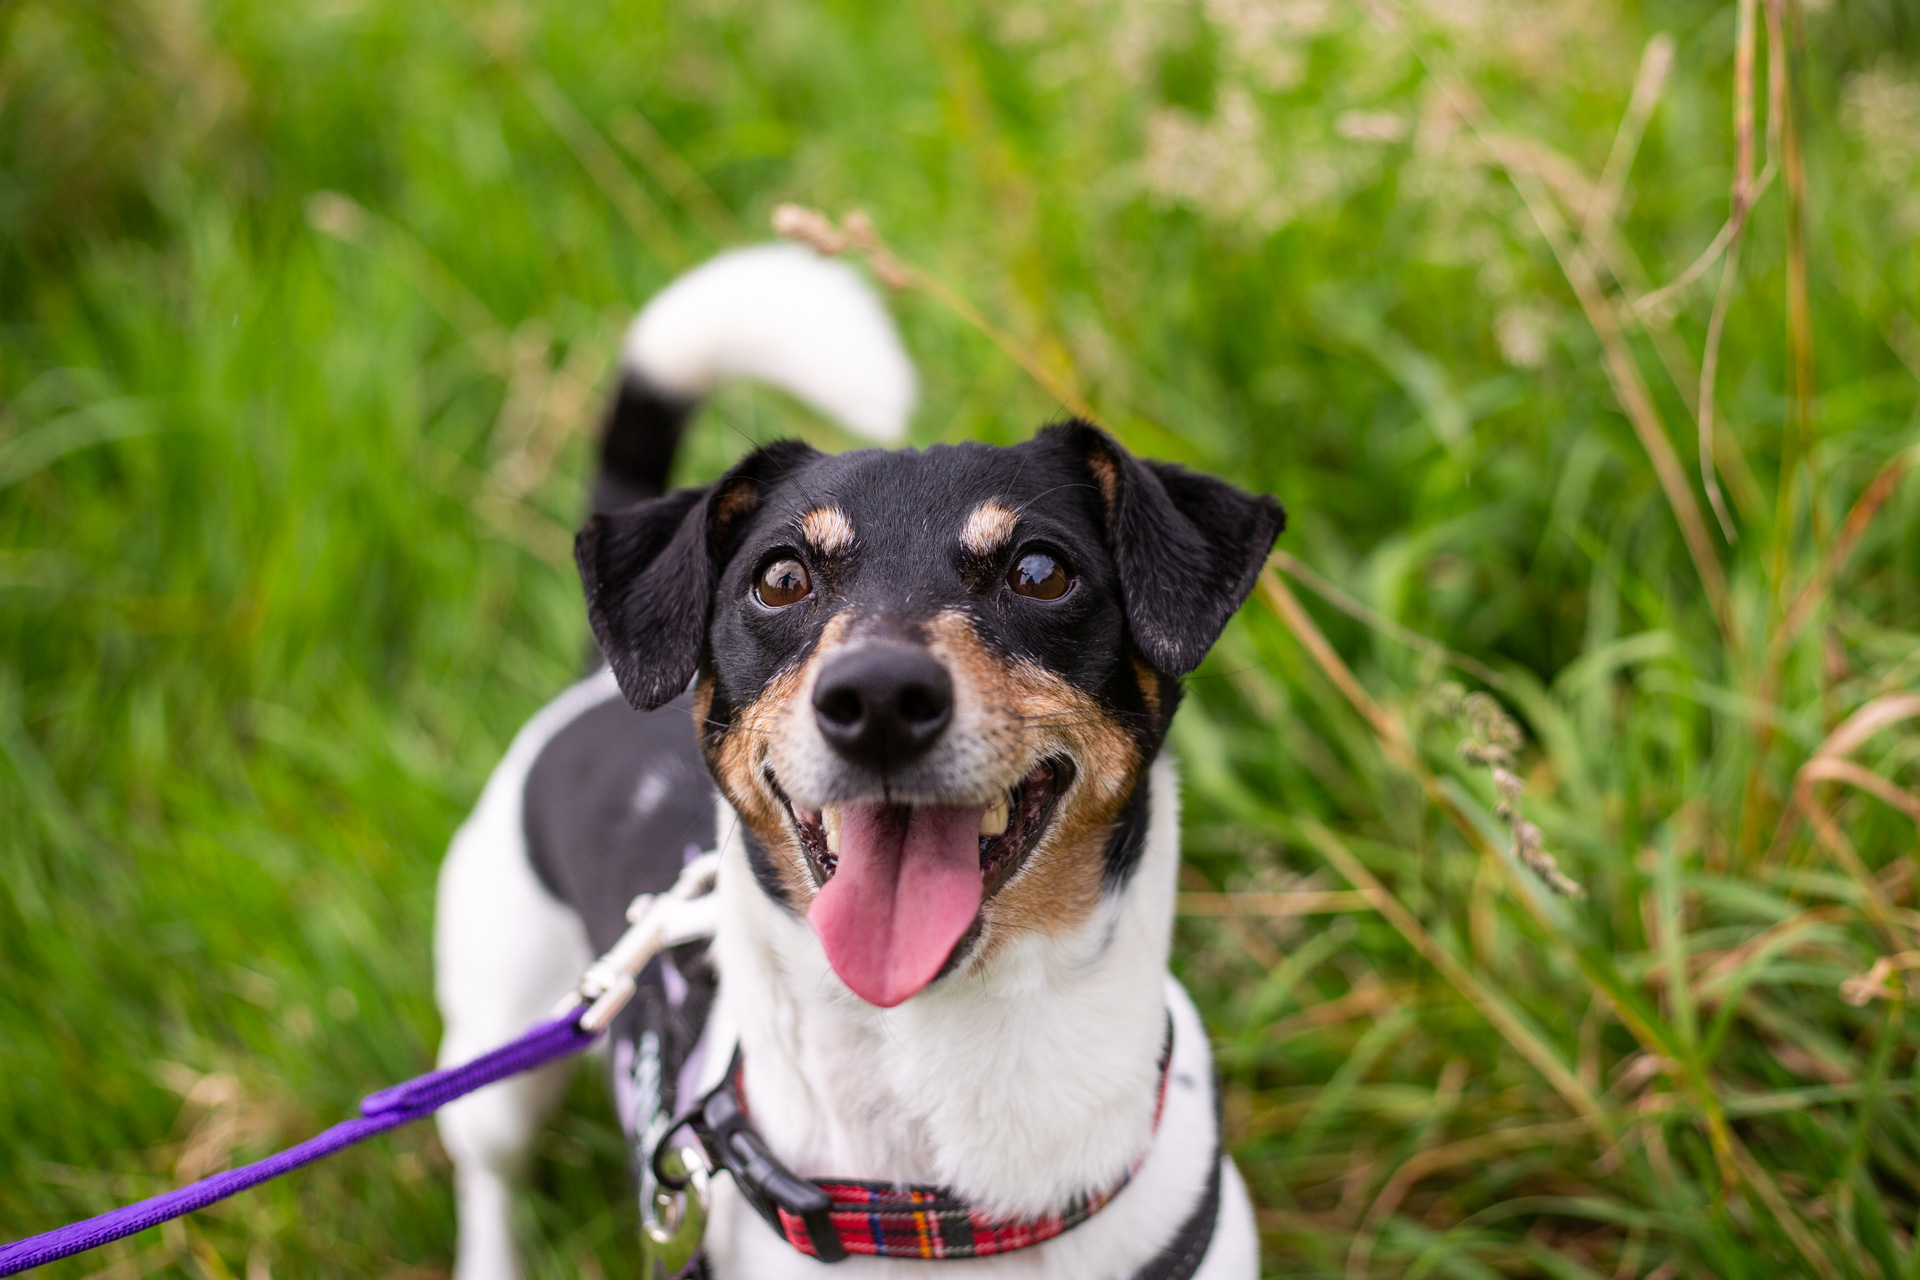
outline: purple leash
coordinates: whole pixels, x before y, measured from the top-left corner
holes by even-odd
[[[448,1103],[486,1085],[580,1051],[598,1039],[599,1032],[582,1029],[580,1023],[589,1006],[584,1003],[562,1017],[536,1025],[522,1036],[463,1065],[437,1070],[367,1096],[361,1103],[361,1116],[337,1124],[307,1141],[253,1164],[229,1170],[153,1198],[0,1247],[0,1276],[10,1276],[126,1237],[207,1206],[393,1128],[424,1118]]]
[[[364,1097],[359,1117],[339,1123],[305,1142],[250,1165],[220,1173],[156,1197],[0,1247],[0,1277],[10,1276],[126,1237],[207,1206],[393,1128],[424,1118],[443,1106],[486,1085],[580,1051],[596,1041],[635,992],[637,974],[662,948],[713,935],[714,904],[710,895],[719,859],[715,852],[692,857],[669,891],[637,897],[627,909],[630,926],[613,947],[588,969],[564,1013],[535,1026],[516,1039],[463,1064],[429,1073]]]

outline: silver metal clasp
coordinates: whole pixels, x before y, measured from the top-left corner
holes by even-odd
[[[700,938],[711,938],[717,916],[717,905],[711,897],[719,861],[718,852],[707,852],[686,866],[674,885],[662,894],[637,896],[628,907],[629,927],[613,947],[590,966],[576,987],[555,1006],[554,1017],[564,1016],[582,1004],[589,1006],[578,1022],[582,1030],[596,1034],[605,1030],[636,992],[636,979],[649,961],[663,949]]]
[[[659,1280],[677,1275],[692,1260],[703,1242],[708,1216],[710,1167],[703,1151],[696,1145],[677,1145],[661,1153],[656,1162],[661,1173],[683,1184],[679,1190],[657,1184],[647,1202],[642,1205],[642,1240],[649,1274]]]

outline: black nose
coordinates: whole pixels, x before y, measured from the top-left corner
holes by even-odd
[[[952,684],[946,669],[923,649],[878,646],[845,652],[827,660],[816,681],[812,695],[818,727],[830,745],[846,759],[883,775],[901,768],[925,755],[949,722],[952,709]]]

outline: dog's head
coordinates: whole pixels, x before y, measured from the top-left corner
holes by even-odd
[[[593,629],[628,699],[646,710],[677,696],[694,676],[698,738],[715,779],[747,827],[749,854],[763,891],[810,922],[847,987],[877,1006],[899,1004],[946,971],[983,963],[1009,935],[1074,928],[1126,883],[1146,837],[1147,775],[1179,698],[1179,678],[1196,667],[1252,586],[1285,517],[1276,503],[1174,466],[1136,460],[1100,429],[1072,422],[1008,449],[976,445],[828,456],[793,441],[758,450],[707,489],[680,491],[589,522],[575,544]]]

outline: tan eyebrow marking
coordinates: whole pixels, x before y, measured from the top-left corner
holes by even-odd
[[[855,531],[847,516],[836,506],[821,506],[810,510],[800,517],[799,526],[806,539],[815,550],[826,555],[838,554],[850,549],[855,540]]]
[[[971,553],[982,556],[991,555],[1011,539],[1018,517],[1016,512],[993,500],[988,500],[976,507],[968,516],[962,528],[960,539],[962,546]]]

